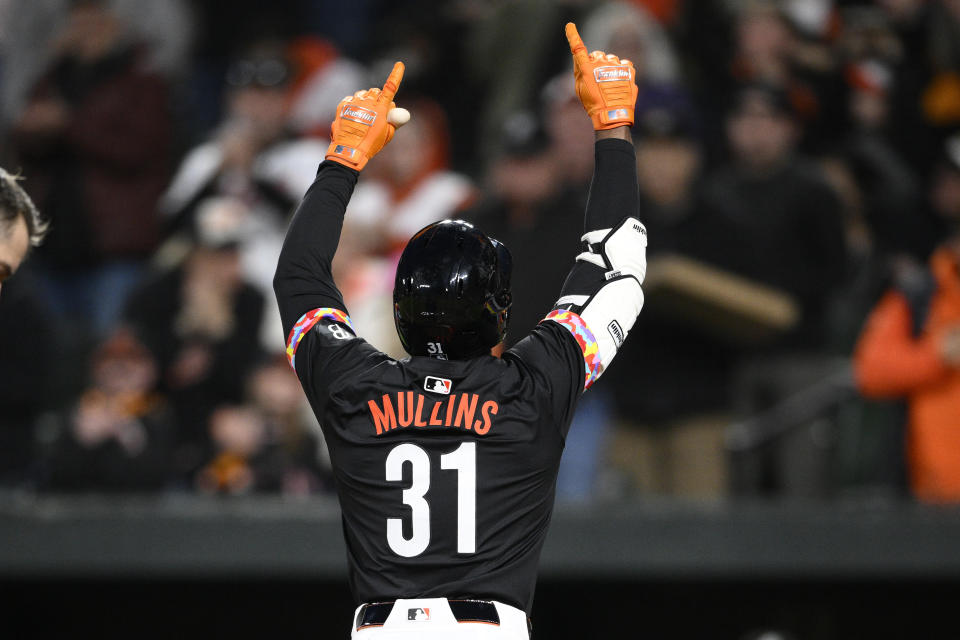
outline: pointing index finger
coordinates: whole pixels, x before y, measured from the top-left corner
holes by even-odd
[[[576,59],[587,58],[587,50],[578,32],[576,25],[572,22],[566,23],[565,31],[571,52]]]
[[[384,101],[388,102],[392,101],[398,89],[404,74],[404,63],[397,61],[383,86],[383,90],[381,95]]]

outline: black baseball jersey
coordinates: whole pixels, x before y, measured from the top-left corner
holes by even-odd
[[[348,554],[351,587],[358,602],[372,602],[404,597],[468,597],[494,599],[529,611],[540,553],[552,511],[556,476],[575,401],[583,387],[586,363],[577,343],[560,322],[544,323],[501,358],[487,356],[461,361],[416,357],[397,362],[355,335],[348,317],[339,310],[321,309],[310,312],[297,330],[294,364],[326,437],[337,484]]]
[[[394,360],[358,337],[331,274],[331,261],[338,245],[342,219],[359,173],[340,164],[324,162],[293,218],[273,281],[287,338],[287,355],[320,422],[330,452],[341,508],[352,592],[357,604],[401,598],[434,597],[494,599],[530,612],[539,557],[551,517],[558,466],[574,408],[580,394],[596,380],[633,323],[640,304],[638,284],[598,256],[575,263],[556,306],[536,328],[500,358],[485,356],[467,360],[447,360],[438,343],[431,356]],[[625,223],[638,207],[633,145],[620,139],[597,142],[597,166],[585,218],[587,229],[608,229]],[[624,296],[633,301],[626,315],[607,323],[602,311]],[[578,311],[608,331],[594,335]],[[594,311],[584,310],[591,299]]]

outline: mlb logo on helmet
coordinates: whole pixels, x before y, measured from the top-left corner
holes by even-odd
[[[425,378],[424,385],[424,390],[449,395],[452,387],[452,381],[448,379],[430,376]]]
[[[426,621],[430,620],[430,608],[409,608],[408,611],[408,621]]]
[[[376,121],[377,113],[371,110],[358,106],[344,105],[341,111],[341,118],[353,121],[367,126],[371,126]]]
[[[599,67],[594,70],[595,78],[597,82],[609,82],[626,80],[630,80],[630,73],[629,66],[609,66]]]

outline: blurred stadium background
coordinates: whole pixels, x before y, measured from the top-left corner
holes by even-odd
[[[775,640],[930,636],[948,624],[960,580],[960,209],[960,3],[956,0],[449,0],[232,0],[0,0],[0,165],[19,173],[53,230],[0,296],[0,612],[27,637],[64,632],[347,636],[352,605],[346,588],[340,524],[321,433],[287,365],[270,283],[288,217],[324,156],[332,111],[344,95],[382,82],[395,59],[408,67],[398,101],[414,118],[364,173],[350,207],[335,270],[356,326],[371,343],[399,357],[389,298],[398,251],[412,233],[435,219],[462,216],[512,247],[516,264],[511,342],[524,335],[548,309],[576,252],[593,160],[592,130],[574,94],[563,24],[574,19],[589,48],[611,51],[636,62],[640,89],[634,133],[650,249],[646,307],[619,360],[586,397],[570,433],[534,612],[535,638],[617,636]]]

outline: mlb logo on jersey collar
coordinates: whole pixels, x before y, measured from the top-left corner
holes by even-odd
[[[452,381],[448,379],[431,376],[426,376],[424,383],[424,390],[449,395],[452,387]]]
[[[408,621],[426,621],[430,620],[430,608],[421,608],[410,608],[407,612],[407,617]]]

